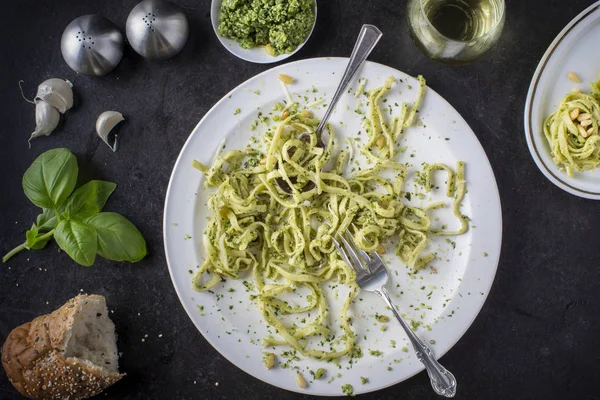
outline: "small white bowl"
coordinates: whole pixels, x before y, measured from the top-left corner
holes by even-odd
[[[223,37],[218,34],[218,27],[220,19],[220,12],[222,0],[212,0],[211,9],[211,18],[213,29],[218,39],[225,48],[231,53],[237,57],[244,60],[255,63],[265,64],[278,62],[288,58],[300,50],[310,38],[314,30],[317,19],[317,2],[315,1],[315,20],[308,36],[306,40],[296,48],[293,52],[274,56],[269,55],[264,48],[259,47],[250,49],[243,49],[236,41]]]

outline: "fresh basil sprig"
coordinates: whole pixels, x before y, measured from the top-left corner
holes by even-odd
[[[101,212],[111,194],[117,188],[115,183],[96,180],[90,181],[74,191],[78,174],[77,158],[67,149],[61,148],[47,151],[37,158],[23,176],[23,187],[25,194],[31,202],[42,209],[31,228],[26,233],[26,241],[5,255],[2,260],[5,262],[20,251],[44,248],[50,239],[54,238],[60,248],[79,264],[86,266],[92,266],[97,254],[109,260],[135,262],[139,261],[146,256],[146,243],[141,234],[133,224],[120,214],[109,212]]]

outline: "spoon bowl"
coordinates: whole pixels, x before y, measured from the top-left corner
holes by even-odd
[[[326,110],[324,115],[315,131],[317,138],[317,146],[324,147],[322,139],[322,133],[327,123],[339,100],[358,71],[362,66],[382,36],[382,32],[378,28],[373,25],[364,24],[362,28],[356,42],[345,71],[335,92]],[[277,177],[276,181],[279,187],[286,193],[291,194],[292,190],[285,180]],[[310,181],[301,190],[305,192],[314,188],[314,182]],[[298,139],[306,141],[310,138],[310,133],[307,132],[300,135]]]

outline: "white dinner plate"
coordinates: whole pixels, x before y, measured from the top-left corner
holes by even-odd
[[[543,132],[543,122],[558,106],[563,97],[575,88],[589,92],[589,83],[597,80],[600,72],[600,55],[591,49],[597,49],[600,38],[600,1],[590,6],[576,17],[559,33],[542,58],[533,77],[528,94],[525,109],[525,133],[530,152],[539,169],[549,180],[562,189],[572,194],[589,199],[600,199],[600,170],[576,172],[570,177],[553,162],[549,146]],[[575,83],[567,78],[568,72],[575,72],[581,79],[582,83]]]
[[[218,34],[218,29],[220,18],[222,0],[212,0],[211,7],[211,20],[214,32],[220,42],[230,53],[243,60],[255,63],[264,64],[280,62],[290,57],[300,50],[310,38],[316,25],[317,17],[317,3],[315,0],[315,20],[308,36],[305,41],[296,48],[293,52],[274,56],[269,55],[262,47],[248,49],[242,48],[236,41],[223,37]]]
[[[252,132],[248,126],[255,125],[258,111],[268,116],[274,104],[285,99],[277,74],[284,73],[296,79],[289,87],[295,100],[302,103],[323,97],[325,101],[314,110],[317,116],[323,114],[325,105],[333,94],[348,61],[344,58],[317,58],[282,65],[258,75],[235,88],[214,106],[197,125],[184,146],[175,165],[167,193],[164,216],[164,235],[166,255],[174,286],[187,313],[201,333],[224,357],[249,374],[268,383],[288,390],[315,395],[341,395],[343,384],[352,384],[356,394],[377,390],[398,383],[421,371],[423,367],[416,358],[404,333],[395,320],[385,324],[376,321],[375,313],[392,316],[375,294],[360,293],[351,308],[353,326],[364,355],[351,366],[345,358],[338,365],[301,357],[290,361],[282,353],[290,348],[281,347],[275,350],[281,364],[289,364],[289,368],[265,369],[262,364],[263,352],[261,341],[268,333],[265,325],[243,282],[230,279],[214,288],[213,293],[198,293],[192,289],[191,274],[203,261],[201,238],[207,222],[206,200],[210,192],[202,187],[203,174],[191,167],[194,159],[209,164],[225,138],[225,148],[243,149],[251,135],[260,135],[266,128],[261,124]],[[502,227],[500,202],[494,175],[484,151],[473,132],[453,107],[431,89],[427,89],[417,125],[406,130],[397,147],[406,149],[399,160],[411,164],[410,172],[420,167],[422,162],[445,162],[454,168],[457,159],[465,161],[468,184],[462,212],[471,218],[469,233],[455,238],[433,237],[429,247],[439,255],[432,267],[412,275],[392,252],[386,256],[392,275],[388,285],[394,302],[407,318],[421,323],[416,333],[431,345],[438,358],[447,352],[463,335],[482,307],[494,279],[500,252]],[[401,79],[387,97],[386,106],[397,112],[402,101],[413,102],[420,87],[416,79],[389,67],[368,61],[358,75],[367,79],[367,89],[381,86],[389,75]],[[362,118],[355,110],[364,109],[365,97],[357,99],[350,93],[343,96],[331,119],[341,144],[344,137],[357,138]],[[327,290],[333,327],[343,300],[345,290]],[[457,222],[448,208],[432,216],[438,225],[447,224],[449,229],[456,227]],[[427,195],[423,204],[446,199],[442,175],[438,177],[440,188]],[[295,382],[296,371],[300,371],[309,382],[307,389],[300,389]],[[326,378],[315,381],[310,373],[320,367],[327,369]],[[414,194],[410,202],[419,206],[424,201]],[[407,182],[405,190],[414,192],[416,186]],[[458,376],[458,392],[464,377]],[[368,383],[361,384],[361,377],[368,378]],[[356,90],[357,80],[350,85]],[[445,365],[450,371],[454,365]]]

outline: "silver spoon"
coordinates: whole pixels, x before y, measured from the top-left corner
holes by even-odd
[[[357,72],[362,66],[382,36],[382,32],[374,25],[364,24],[361,30],[349,60],[348,64],[335,93],[328,106],[322,119],[315,132],[317,139],[317,143],[320,147],[324,147],[321,137],[324,129],[331,115],[340,99]],[[279,187],[287,193],[293,193],[286,181],[279,177],[276,181]],[[311,190],[314,186],[314,182],[310,182],[301,189],[305,191]],[[304,133],[298,138],[301,140],[306,140],[310,138],[310,133]]]

